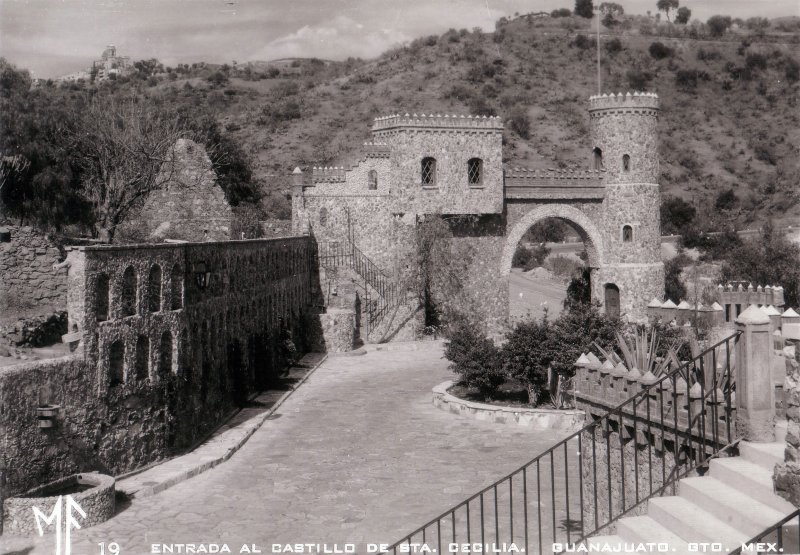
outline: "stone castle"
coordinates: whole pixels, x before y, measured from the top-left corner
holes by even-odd
[[[296,170],[293,194],[293,228],[296,233],[310,232],[320,243],[351,244],[371,259],[383,274],[398,280],[414,257],[413,228],[428,215],[437,214],[449,220],[453,236],[451,247],[469,268],[463,277],[466,304],[495,333],[505,328],[508,312],[508,278],[514,253],[521,238],[532,225],[545,218],[564,219],[578,231],[587,248],[593,299],[599,302],[608,314],[642,320],[649,300],[664,295],[664,271],[660,256],[659,172],[657,123],[659,112],[659,98],[650,92],[591,96],[589,103],[591,130],[587,152],[590,169],[580,171],[504,169],[502,163],[502,121],[497,117],[400,114],[375,119],[372,129],[373,141],[364,145],[360,158],[349,167],[313,168],[310,177]],[[459,216],[471,216],[469,226]]]

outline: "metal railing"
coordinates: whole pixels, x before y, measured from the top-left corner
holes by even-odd
[[[637,385],[639,391],[617,406],[604,412],[587,425],[516,470],[454,506],[389,547],[385,553],[396,553],[421,542],[439,550],[448,544],[476,543],[524,547],[526,553],[552,554],[553,543],[582,541],[621,517],[647,507],[642,503],[653,496],[675,493],[678,480],[730,447],[735,441],[733,392],[735,385],[732,363],[733,349],[740,335],[738,331],[677,368],[669,369],[650,385]]]
[[[754,555],[764,553],[800,553],[800,510],[799,508],[778,522],[758,534],[730,553],[730,555],[738,555],[745,553]]]
[[[365,293],[363,305],[367,314],[369,328],[367,333],[376,327],[393,308],[404,301],[400,288],[368,257],[356,246],[351,237],[347,241],[322,243],[318,243],[318,258],[320,266],[352,268],[364,281],[363,286]],[[373,290],[377,295],[370,295]]]

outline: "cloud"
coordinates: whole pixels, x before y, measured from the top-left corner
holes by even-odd
[[[339,15],[326,22],[304,26],[294,32],[271,41],[254,53],[249,58],[263,60],[296,57],[316,57],[330,59],[344,59],[348,57],[372,58],[390,48],[410,40],[412,37],[399,30],[362,24],[346,16]]]

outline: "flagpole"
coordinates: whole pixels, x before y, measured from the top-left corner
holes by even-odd
[[[598,90],[597,94],[600,95],[602,91],[601,90],[601,76],[600,53],[600,14],[598,11],[597,16],[597,31],[596,35],[597,43],[597,82]]]

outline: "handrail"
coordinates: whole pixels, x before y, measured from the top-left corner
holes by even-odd
[[[729,555],[740,555],[743,551],[743,547],[749,544],[762,544],[770,546],[758,551],[750,550],[746,552],[754,555],[762,553],[781,553],[788,552],[788,548],[793,552],[797,552],[800,545],[800,508],[799,508],[782,519],[745,542],[738,548],[732,551]],[[784,527],[793,520],[798,520],[792,527],[792,537],[784,537]]]
[[[486,544],[486,524],[493,525],[496,544],[523,542],[526,553],[543,553],[543,533],[549,533],[554,541],[558,541],[557,512],[564,518],[561,525],[567,542],[581,541],[640,506],[642,502],[675,486],[678,480],[735,444],[735,427],[729,425],[735,416],[731,396],[735,383],[731,368],[731,347],[739,338],[741,332],[736,332],[648,385],[642,385],[641,390],[525,464],[447,510],[390,546],[384,553],[397,553],[399,545],[430,541],[434,537],[441,553],[442,537],[449,536],[447,543],[478,541],[477,535],[479,527],[481,543]],[[688,417],[685,422],[679,419],[679,380],[686,380],[687,390],[695,383],[700,384],[701,407],[695,407],[696,414],[692,417],[692,402],[688,403]],[[647,445],[647,465],[640,476],[637,449],[632,449],[637,462],[631,472],[625,473],[625,436],[637,442],[641,441]],[[704,357],[710,354],[716,362],[716,351],[724,347],[726,354],[720,384],[715,363],[709,389],[714,395],[706,396]],[[536,526],[538,551],[533,551],[530,542],[531,525],[529,511],[530,500],[536,498]],[[615,432],[619,437],[619,466],[612,472],[611,437]],[[570,481],[575,473],[578,477],[578,496],[569,496]],[[514,491],[523,503],[523,515],[515,517]],[[626,483],[632,477],[635,481],[633,495],[626,500]],[[551,513],[549,521],[542,520],[543,495]],[[600,486],[597,477],[602,462],[607,485]],[[660,446],[661,465],[654,467],[652,458]],[[607,515],[599,502],[601,493],[607,496]],[[653,486],[654,472],[661,475],[660,485]],[[550,479],[549,492],[542,484],[542,476]],[[605,461],[599,461],[597,451],[604,447]],[[667,454],[672,456],[673,468],[667,471]],[[570,452],[577,440],[577,453],[570,461]],[[555,492],[558,481],[564,483],[564,492]],[[467,537],[458,538],[458,523]],[[570,518],[570,509],[580,520],[578,524]],[[501,520],[507,537],[500,538]],[[639,484],[646,471],[649,480]],[[532,475],[536,482],[529,492]],[[577,473],[569,464],[578,464]],[[649,483],[649,492],[640,493]],[[612,474],[619,474],[617,481],[612,480]],[[724,399],[717,398],[721,388]],[[612,483],[621,489],[615,493]],[[718,414],[722,403],[724,415]],[[499,493],[505,497],[501,505]],[[709,419],[713,432],[708,430]]]

